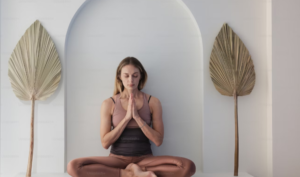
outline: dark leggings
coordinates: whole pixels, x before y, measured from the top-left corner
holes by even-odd
[[[153,156],[152,154],[139,156],[126,156],[118,155],[110,153],[109,156],[97,156],[77,158],[70,161],[67,166],[67,173],[73,177],[121,177],[120,169],[125,169],[128,164],[134,163],[141,167],[143,171],[150,171],[154,172],[157,177],[191,177],[196,171],[196,167],[193,161],[189,159],[183,157],[173,156]]]

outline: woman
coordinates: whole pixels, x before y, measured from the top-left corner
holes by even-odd
[[[101,121],[100,130],[102,146],[107,149],[112,145],[109,156],[99,156],[79,158],[71,160],[68,164],[67,171],[72,177],[150,177],[190,177],[195,173],[196,169],[194,162],[187,158],[175,156],[153,156],[151,148],[150,139],[156,146],[160,146],[163,142],[164,132],[162,117],[162,108],[159,99],[140,91],[144,86],[147,80],[147,74],[141,63],[135,57],[127,57],[121,61],[117,69],[116,74],[114,96],[104,100],[101,106]],[[152,119],[152,128],[150,126]],[[114,128],[111,130],[111,125]]]

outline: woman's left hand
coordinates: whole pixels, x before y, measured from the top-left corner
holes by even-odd
[[[134,119],[136,119],[140,117],[137,111],[136,103],[135,102],[135,98],[133,98],[133,103],[132,114]]]

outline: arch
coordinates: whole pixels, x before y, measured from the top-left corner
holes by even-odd
[[[86,0],[77,11],[71,21],[68,28],[65,43],[65,72],[66,86],[65,90],[66,100],[66,116],[68,129],[67,138],[68,147],[72,147],[72,153],[67,153],[66,161],[81,156],[92,156],[96,153],[104,155],[109,152],[101,147],[99,132],[100,118],[99,113],[101,102],[112,95],[115,70],[121,60],[128,56],[134,56],[141,61],[149,75],[147,84],[143,91],[159,98],[162,103],[164,112],[165,136],[163,145],[157,148],[151,141],[153,153],[157,155],[173,155],[182,156],[192,159],[197,166],[197,171],[202,171],[202,110],[203,88],[202,84],[203,66],[203,48],[201,35],[199,27],[189,8],[181,0],[173,1],[136,1],[132,0],[128,1],[116,0],[105,1],[95,0]],[[88,148],[90,154],[83,154],[82,148]],[[192,136],[192,138],[185,138],[185,136]],[[95,145],[92,149],[90,145]]]

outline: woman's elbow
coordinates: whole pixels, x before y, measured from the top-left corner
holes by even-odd
[[[108,149],[110,147],[103,145],[102,145],[104,149]]]
[[[101,143],[103,147],[103,148],[108,149],[109,147],[110,146],[106,144],[108,143],[102,142]]]
[[[157,143],[156,146],[158,147],[163,143],[161,142],[162,143]]]
[[[159,140],[156,144],[157,147],[161,146],[162,142],[163,144],[163,139]]]

